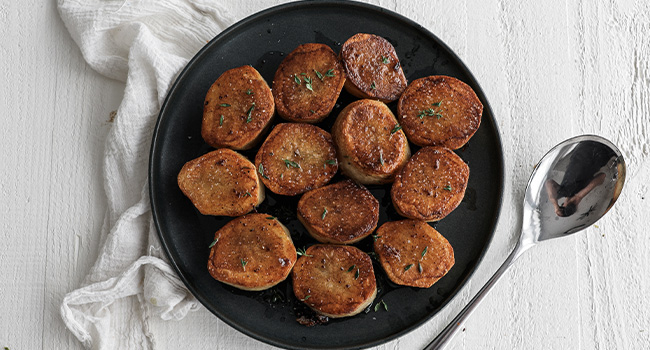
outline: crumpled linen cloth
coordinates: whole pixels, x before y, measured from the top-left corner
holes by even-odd
[[[102,228],[99,257],[80,288],[65,295],[60,309],[63,320],[71,332],[89,349],[151,349],[155,346],[147,324],[148,317],[160,317],[165,320],[183,318],[189,311],[197,309],[199,305],[167,262],[156,234],[151,214],[147,180],[148,158],[153,131],[159,111],[169,88],[180,71],[202,46],[233,22],[231,16],[214,0],[58,0],[58,10],[65,24],[89,65],[99,73],[126,83],[124,95],[105,145],[103,168],[104,186],[108,204]]]

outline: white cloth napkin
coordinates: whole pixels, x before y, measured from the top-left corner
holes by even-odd
[[[150,210],[147,179],[148,158],[152,134],[160,107],[175,77],[197,51],[218,33],[232,23],[231,16],[213,0],[58,0],[59,12],[72,37],[79,46],[85,59],[92,68],[105,76],[126,82],[124,95],[105,145],[103,169],[104,183],[108,206],[103,225],[98,259],[80,288],[65,295],[60,311],[63,320],[72,333],[89,349],[153,349],[153,339],[148,331],[147,318],[152,315],[166,319],[180,319],[199,305],[167,263],[155,231]]]

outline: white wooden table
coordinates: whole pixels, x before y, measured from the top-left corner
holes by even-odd
[[[533,165],[551,147],[567,137],[592,132],[610,139],[622,149],[628,166],[627,182],[619,202],[604,219],[580,234],[541,245],[523,256],[480,306],[451,345],[451,349],[650,349],[650,236],[647,232],[650,168],[650,2],[643,0],[594,1],[426,0],[402,1],[374,0],[378,4],[417,21],[445,41],[469,66],[487,95],[501,131],[506,161],[505,197],[497,231],[482,266],[455,299],[426,325],[378,349],[419,349],[435,336],[478,290],[507,256],[519,232],[522,194]],[[4,125],[0,142],[0,283],[0,347],[19,349],[78,349],[82,346],[66,329],[58,314],[63,295],[79,286],[96,257],[103,214],[106,207],[101,170],[104,140],[111,125],[111,113],[118,108],[125,85],[102,76],[88,68],[58,15],[54,1],[0,1],[0,65],[4,80],[0,86],[0,106]],[[238,349],[271,348],[225,325],[204,308],[175,323],[151,319],[151,330],[158,349]],[[226,7],[237,20],[283,1],[241,1],[229,0]]]

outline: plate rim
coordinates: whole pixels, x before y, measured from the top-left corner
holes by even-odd
[[[505,177],[505,165],[503,147],[500,131],[489,103],[478,81],[458,55],[445,43],[429,30],[413,20],[393,11],[377,5],[357,1],[341,0],[302,0],[273,6],[250,15],[229,26],[214,37],[195,54],[178,74],[169,89],[158,114],[153,133],[149,155],[148,174],[148,182],[151,211],[157,235],[161,242],[162,247],[170,264],[185,286],[202,305],[226,324],[249,337],[274,346],[289,349],[360,349],[380,345],[403,336],[419,328],[438,314],[453,300],[458,297],[460,291],[474,275],[492,244],[501,215],[503,200]],[[495,131],[494,141],[500,151],[497,156],[501,166],[497,167],[499,181],[498,186],[498,201],[490,227],[490,232],[485,245],[478,257],[475,264],[469,273],[452,292],[452,296],[441,303],[437,312],[423,318],[412,325],[385,337],[354,346],[338,346],[331,347],[303,346],[299,347],[269,338],[240,325],[216,310],[198,293],[185,276],[169,251],[168,242],[162,233],[161,225],[157,212],[158,205],[154,199],[158,196],[153,189],[156,177],[153,171],[154,165],[154,155],[158,149],[160,125],[171,98],[176,92],[178,86],[185,76],[203,56],[208,51],[226,37],[240,28],[257,19],[279,11],[293,10],[315,5],[320,6],[330,6],[334,5],[373,11],[392,17],[422,33],[428,39],[432,40],[438,45],[457,63],[459,68],[467,75],[478,88],[475,92],[484,105],[484,110],[490,111],[489,123]],[[487,122],[483,118],[482,123]]]

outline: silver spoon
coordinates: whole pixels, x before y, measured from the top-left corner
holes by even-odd
[[[613,205],[621,192],[625,179],[625,163],[622,155],[615,145],[602,137],[591,135],[585,135],[572,138],[559,144],[549,151],[535,167],[527,185],[524,202],[522,230],[518,243],[503,264],[470,302],[424,350],[441,349],[453,337],[469,315],[482,300],[504,273],[523,252],[542,241],[566,236],[582,230],[593,224],[605,214]]]

